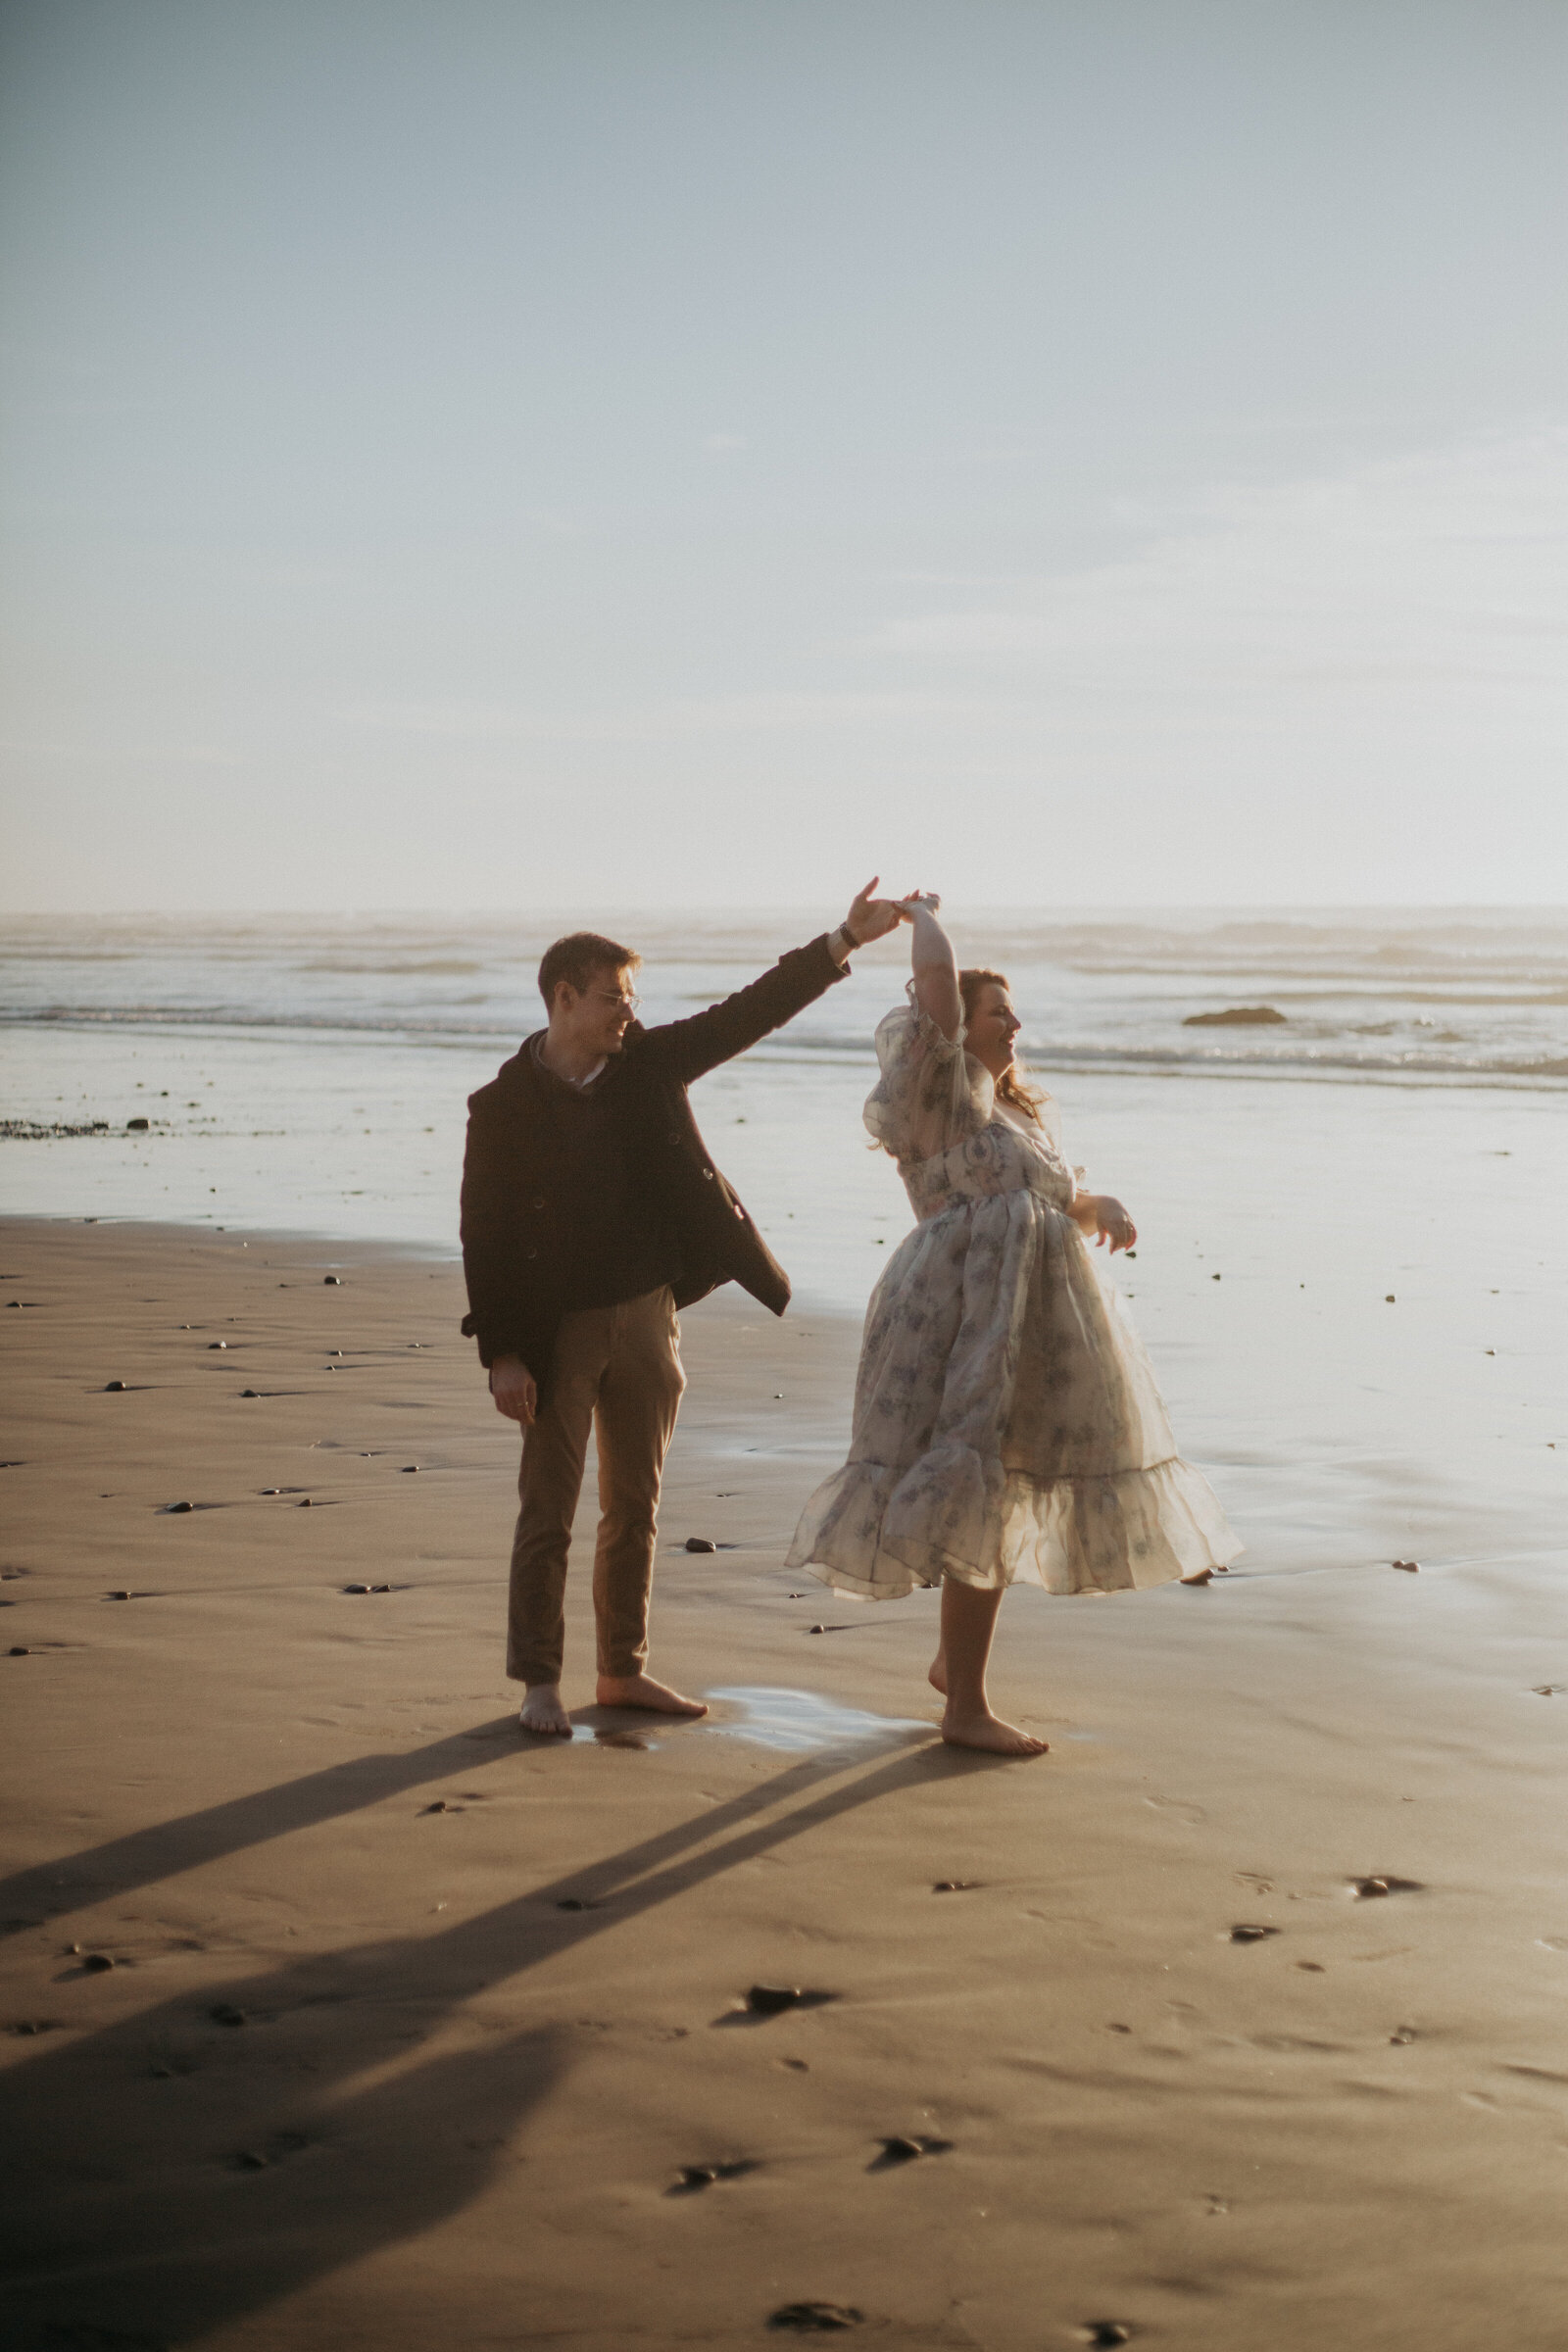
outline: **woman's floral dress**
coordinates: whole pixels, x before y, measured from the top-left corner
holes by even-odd
[[[888,1264],[868,1306],[858,1377],[849,1461],[810,1496],[787,1561],[863,1598],[899,1597],[948,1577],[988,1590],[1025,1579],[1059,1594],[1149,1587],[1228,1563],[1241,1549],[1205,1478],[1180,1458],[1149,1360],[1118,1293],[1104,1280],[1068,1210],[1076,1186],[1048,1127],[1028,1135],[997,1110],[991,1075],[911,1003],[883,1019],[875,1038],[882,1077],[865,1105],[865,1126],[896,1159],[917,1220]]]

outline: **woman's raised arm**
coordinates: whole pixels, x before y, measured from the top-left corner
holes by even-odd
[[[956,1038],[964,1022],[954,951],[937,917],[941,902],[937,894],[916,894],[898,904],[912,925],[911,965],[917,1004],[951,1040]]]

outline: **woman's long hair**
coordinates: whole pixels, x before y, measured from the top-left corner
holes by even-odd
[[[1044,1093],[1024,1083],[1014,1063],[995,1087],[996,1098],[1014,1105],[1039,1125],[1045,1098]],[[959,970],[957,976],[965,1025],[972,1021],[981,991],[988,985],[998,986],[1010,995],[1010,984],[1004,974],[988,968],[972,967]]]

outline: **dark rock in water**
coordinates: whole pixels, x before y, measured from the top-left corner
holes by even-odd
[[[209,2008],[208,2015],[211,2021],[229,2028],[241,2028],[248,2022],[244,2011],[229,2003],[218,2003]]]
[[[126,1121],[126,1132],[146,1132],[150,1130],[150,1119],[144,1116],[136,1116]]]
[[[122,1380],[115,1379],[106,1384],[104,1393],[126,1393],[126,1385]]]
[[[684,1549],[690,1553],[711,1553],[716,1551],[717,1546],[714,1541],[704,1537],[692,1536],[685,1539]]]
[[[845,2330],[862,2324],[865,2315],[859,2308],[813,2300],[786,2304],[773,2312],[766,2323],[770,2329],[814,2332]]]
[[[1187,1016],[1181,1025],[1205,1027],[1284,1024],[1288,1018],[1271,1005],[1235,1007]]]
[[[761,2016],[777,2015],[792,2007],[807,2007],[822,2005],[837,1997],[833,1992],[790,1986],[753,1984],[748,1991],[745,2004],[751,2013]]]
[[[1257,1942],[1278,1935],[1281,1931],[1272,1925],[1243,1924],[1233,1926],[1228,1935],[1231,1942],[1244,1944]]]
[[[8,1654],[15,1657],[31,1655],[30,1649],[24,1645],[11,1645]]]
[[[81,1965],[84,1973],[97,1974],[107,1973],[113,1970],[116,1964],[113,1958],[106,1954],[94,1952],[83,1955]]]
[[[330,1273],[323,1278],[324,1287],[341,1287],[341,1278]]]

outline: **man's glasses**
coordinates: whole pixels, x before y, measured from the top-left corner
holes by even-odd
[[[640,996],[601,990],[591,992],[598,1000],[633,1015],[639,1010],[642,1001]]]

